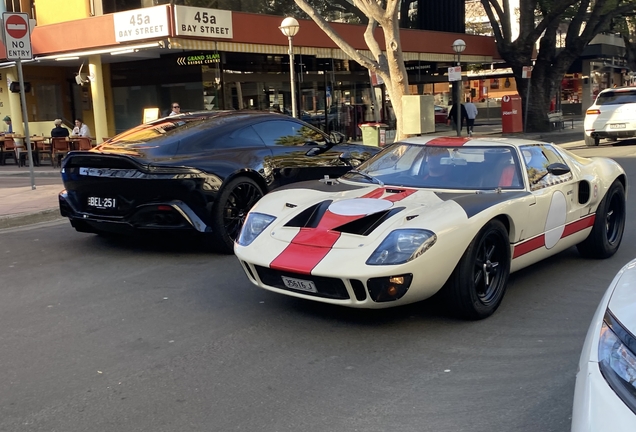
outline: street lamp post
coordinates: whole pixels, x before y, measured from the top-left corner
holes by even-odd
[[[292,116],[296,118],[297,117],[296,96],[296,90],[294,66],[294,59],[292,39],[299,31],[299,23],[294,17],[286,17],[282,22],[279,28],[284,35],[288,37],[289,45],[290,74],[291,93],[292,109]]]
[[[462,39],[458,39],[453,42],[452,47],[457,54],[458,58],[457,65],[460,69],[460,79],[458,82],[457,88],[455,92],[456,96],[455,107],[456,105],[456,120],[457,136],[461,136],[462,119],[461,110],[461,91],[463,84],[461,77],[461,53],[466,49],[466,43]]]

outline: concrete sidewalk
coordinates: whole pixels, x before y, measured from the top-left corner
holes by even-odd
[[[53,220],[61,217],[59,213],[58,202],[58,194],[63,188],[59,169],[48,166],[34,167],[35,190],[31,186],[29,167],[19,167],[15,165],[0,166],[0,229]],[[543,133],[528,133],[503,134],[501,121],[476,121],[473,137],[510,137],[532,139],[560,144],[572,141],[578,141],[583,139],[583,124],[582,119],[576,119],[572,122],[566,122],[566,129]],[[435,133],[429,135],[444,136],[456,136],[456,130],[444,124],[438,124]],[[464,127],[462,135],[467,135]],[[386,141],[392,142],[390,135]]]
[[[58,194],[63,188],[59,169],[48,166],[34,167],[35,190],[31,184],[29,167],[19,167],[15,165],[0,166],[0,229],[37,223],[61,218],[58,207]]]

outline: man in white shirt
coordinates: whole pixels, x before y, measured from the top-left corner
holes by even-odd
[[[173,102],[172,105],[172,110],[169,116],[172,116],[177,115],[181,113],[180,108],[180,106],[178,102]]]
[[[87,125],[83,123],[82,119],[78,117],[75,121],[75,126],[72,132],[72,135],[75,136],[90,137],[90,131]]]
[[[474,127],[475,119],[478,113],[478,110],[474,103],[472,103],[469,99],[464,105],[466,111],[467,119],[467,128],[468,136],[472,136],[472,134]]]

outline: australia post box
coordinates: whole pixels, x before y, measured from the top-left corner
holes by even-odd
[[[523,131],[522,104],[520,96],[516,94],[504,95],[502,98],[501,110],[502,108],[502,133],[514,133]]]

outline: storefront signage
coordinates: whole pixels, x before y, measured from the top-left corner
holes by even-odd
[[[132,10],[113,14],[115,33],[115,38],[117,42],[123,42],[160,37],[169,36],[169,21],[168,8],[165,6],[159,6]]]
[[[180,66],[203,65],[218,63],[220,63],[220,53],[201,53],[197,54],[177,57],[176,62]]]
[[[175,7],[175,19],[176,35],[183,36],[190,36],[216,38],[225,38],[229,39],[233,38],[232,15],[232,11],[192,7],[177,5]]]

